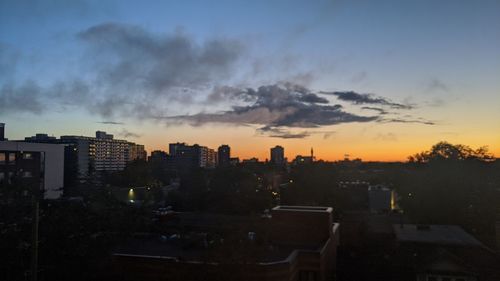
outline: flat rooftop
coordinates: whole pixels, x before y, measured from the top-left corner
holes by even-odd
[[[454,245],[467,246],[484,246],[478,240],[458,226],[454,225],[428,225],[423,227],[413,224],[405,224],[402,226],[399,224],[394,224],[393,227],[397,241],[402,242],[427,243],[428,244]]]
[[[278,211],[291,211],[310,212],[330,212],[330,213],[334,210],[330,207],[312,206],[293,206],[282,205],[275,207],[271,210]]]

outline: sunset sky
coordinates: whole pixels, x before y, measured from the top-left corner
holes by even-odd
[[[284,146],[286,155],[290,160],[298,154],[308,154],[312,146],[318,159],[337,160],[347,154],[367,160],[405,160],[408,155],[427,149],[442,140],[477,147],[485,145],[498,157],[500,150],[500,1],[494,0],[416,0],[264,1],[167,1],[1,0],[0,5],[0,122],[6,123],[6,136],[10,139],[19,139],[39,133],[54,135],[94,135],[95,130],[104,130],[118,138],[144,144],[148,150],[168,150],[168,143],[179,141],[216,148],[221,144],[230,144],[233,155],[243,159],[252,157],[269,158],[269,148],[278,144]]]

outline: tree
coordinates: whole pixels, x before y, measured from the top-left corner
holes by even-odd
[[[399,181],[397,185],[400,198],[400,205],[408,216],[416,223],[441,224],[455,224],[463,227],[487,244],[491,243],[494,232],[494,224],[498,206],[500,202],[497,189],[500,185],[500,180],[498,174],[498,164],[492,161],[493,157],[484,146],[476,150],[464,145],[453,145],[446,142],[440,142],[432,147],[429,151],[425,151],[409,157],[410,162],[400,174]]]
[[[435,144],[429,151],[420,152],[408,157],[409,162],[416,163],[426,163],[434,161],[442,161],[447,160],[451,161],[472,160],[477,160],[486,162],[491,161],[495,159],[492,154],[488,152],[488,147],[484,146],[477,149],[473,149],[469,146],[458,144],[459,145],[454,145],[444,141]]]

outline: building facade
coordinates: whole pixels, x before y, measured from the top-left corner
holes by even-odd
[[[63,195],[64,177],[64,146],[55,144],[47,144],[20,142],[4,141],[0,141],[0,184],[9,185],[15,185],[21,188],[26,188],[36,192],[41,192],[44,199],[56,199]]]

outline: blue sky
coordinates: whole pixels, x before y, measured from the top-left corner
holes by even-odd
[[[424,137],[432,141],[445,138],[474,145],[489,145],[495,152],[500,150],[499,126],[500,110],[500,1],[468,1],[154,1],[0,1],[0,89],[0,99],[10,106],[0,106],[0,119],[8,123],[10,138],[19,138],[39,132],[54,134],[89,134],[98,129],[106,129],[115,133],[134,132],[137,142],[144,142],[152,148],[163,148],[148,131],[164,130],[164,141],[197,140],[191,133],[202,127],[215,128],[221,136],[230,135],[231,128],[250,125],[251,129],[241,133],[245,139],[283,141],[257,133],[255,129],[277,124],[264,121],[243,120],[230,125],[204,121],[194,127],[184,122],[167,122],[159,117],[205,114],[229,110],[236,105],[249,105],[246,100],[228,98],[209,103],[207,98],[215,87],[254,88],[288,81],[306,87],[315,93],[322,91],[349,91],[413,105],[411,112],[394,112],[406,120],[430,120],[436,125],[430,126],[403,123],[383,122],[356,124],[328,124],[306,129],[311,137],[282,140],[294,148],[304,141],[327,148],[329,139],[318,137],[324,131],[335,131],[339,142],[358,137],[380,142],[396,138],[403,145],[414,148],[408,141]],[[205,62],[183,69],[186,65],[173,66],[172,75],[177,67],[186,72],[159,90],[148,88],[142,89],[142,80],[129,87],[117,87],[117,77],[125,64],[144,69],[126,73],[123,77],[148,76],[157,84],[166,65],[155,65],[154,58],[141,64],[143,58],[134,52],[143,48],[167,48],[164,43],[172,38],[187,42],[199,60],[204,60],[205,51],[224,61]],[[156,106],[154,114],[135,114],[139,106],[116,106],[113,114],[107,114],[88,99],[110,97],[122,103],[152,104]],[[69,93],[53,94],[56,85],[74,85],[77,80],[85,85],[87,96],[76,101]],[[328,97],[331,104],[342,104],[345,112],[365,116],[370,115],[358,105]],[[41,99],[39,108],[20,105],[26,101],[16,95]],[[143,38],[153,45],[126,45],[129,39]],[[280,131],[303,132],[303,125],[289,124]],[[129,49],[115,53],[116,46],[105,42],[109,37]],[[227,137],[208,137],[206,143],[213,145],[227,141]],[[97,123],[110,120],[124,125],[113,125]],[[66,86],[61,91],[72,92],[73,88]],[[112,37],[121,32],[129,37]],[[179,60],[167,60],[169,67]],[[208,47],[208,42],[216,42],[216,47]],[[346,143],[346,150],[359,150],[351,147]],[[101,101],[109,107],[109,98]],[[193,77],[189,72],[201,72]]]

